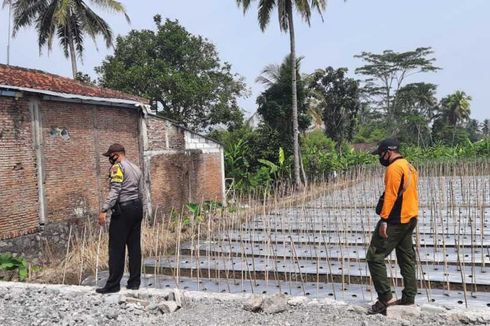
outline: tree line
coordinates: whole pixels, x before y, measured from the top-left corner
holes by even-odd
[[[370,161],[362,155],[353,155],[348,143],[374,143],[384,137],[399,137],[404,143],[421,147],[440,145],[453,146],[489,137],[490,120],[479,122],[471,118],[471,97],[462,90],[458,90],[439,99],[436,95],[437,85],[423,81],[423,75],[439,71],[433,50],[427,46],[404,52],[386,50],[380,53],[363,52],[354,56],[360,60],[360,65],[354,72],[355,77],[350,76],[347,68],[322,67],[310,73],[301,73],[301,58],[296,55],[293,15],[296,11],[308,25],[314,10],[322,17],[327,2],[318,0],[258,0],[257,15],[260,29],[265,30],[275,9],[278,13],[280,30],[290,34],[290,52],[281,63],[267,65],[257,79],[266,89],[256,98],[259,126],[249,126],[238,103],[240,97],[248,96],[249,90],[242,77],[233,72],[231,64],[221,60],[214,44],[202,36],[189,33],[178,21],[165,19],[158,15],[154,17],[155,29],[133,30],[126,36],[119,36],[114,40],[110,27],[85,1],[37,0],[5,0],[13,9],[14,35],[27,25],[36,28],[40,50],[45,47],[51,50],[54,39],[58,38],[65,55],[70,58],[74,77],[83,82],[111,88],[147,98],[158,113],[179,123],[217,138],[227,144],[228,158],[239,161],[260,179],[286,173],[300,188],[307,179],[307,175],[317,170],[312,162],[326,153],[332,157],[331,166]],[[114,46],[114,53],[106,57],[96,69],[97,81],[78,71],[77,62],[83,55],[85,35],[93,39],[102,35],[107,47]],[[94,0],[89,3],[129,18],[122,4],[114,0]],[[246,12],[251,9],[252,0],[236,0],[237,4]],[[247,156],[233,157],[248,147],[255,149]]]

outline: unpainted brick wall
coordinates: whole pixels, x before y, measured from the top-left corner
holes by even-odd
[[[163,154],[154,156],[151,161],[151,169],[150,167],[152,205],[154,212],[162,214],[169,213],[173,208],[179,212],[184,204],[188,202],[188,177],[189,171],[186,162],[188,159],[184,153],[177,154]]]
[[[222,201],[222,179],[221,152],[217,151],[207,153],[193,145],[187,144],[185,139],[187,131],[164,120],[156,117],[149,117],[147,122],[148,128],[148,152],[152,153],[150,164],[150,179],[153,210],[162,214],[169,213],[172,207],[179,212],[186,203],[193,202],[199,203],[206,200]],[[198,135],[193,135],[194,140],[202,137]],[[161,139],[168,140],[167,144],[158,140]],[[191,146],[193,149],[186,148]],[[203,143],[207,142],[203,139]]]
[[[185,130],[176,126],[167,120],[163,119],[157,117],[149,116],[147,120],[148,138],[148,151],[174,150],[185,150],[185,137],[184,139]]]
[[[112,143],[117,142],[125,146],[128,159],[143,168],[140,158],[142,149],[139,125],[140,113],[135,109],[43,100],[38,97],[39,105],[45,193],[47,212],[47,224],[94,216],[100,208],[108,191],[108,174],[110,166],[107,158],[102,155]],[[151,196],[154,210],[158,207],[160,212],[168,212],[173,208],[180,210],[185,203],[206,200],[222,200],[222,185],[221,156],[219,152],[206,153],[186,143],[186,130],[177,126],[166,120],[151,117],[147,119],[148,141],[148,150],[153,152],[150,162]],[[36,159],[33,144],[32,124],[28,98],[0,97],[0,239],[12,238],[37,231],[39,224],[39,210]]]
[[[139,151],[138,114],[135,110],[107,107],[98,107],[91,105],[49,101],[41,101],[42,131],[44,147],[45,186],[48,212],[47,217],[49,221],[57,221],[75,217],[81,218],[95,213],[99,210],[108,189],[108,176],[110,165],[107,158],[102,155],[112,143],[118,142],[124,145],[129,159],[139,166]],[[69,137],[52,136],[49,131],[57,128],[66,130]]]
[[[193,189],[194,190],[193,197],[194,201],[199,202],[207,200],[211,200],[220,202],[223,200],[222,185],[221,155],[220,153],[219,153],[202,153],[194,157],[194,167],[195,183]]]
[[[38,196],[34,154],[32,146],[31,117],[27,99],[16,99],[12,97],[0,97],[0,239],[11,238],[34,232],[38,229]]]

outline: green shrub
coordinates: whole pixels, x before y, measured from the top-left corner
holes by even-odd
[[[25,259],[21,257],[15,257],[11,254],[7,253],[8,254],[0,254],[0,270],[5,270],[10,271],[17,270],[18,272],[18,277],[20,281],[24,281],[27,279],[28,273],[28,265],[26,259]]]

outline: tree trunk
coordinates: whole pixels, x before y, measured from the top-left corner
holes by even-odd
[[[9,18],[8,25],[7,46],[7,65],[10,65],[10,51],[11,35],[11,31],[12,15],[11,10],[12,12],[12,3],[9,1],[7,2],[9,7],[8,12],[8,20]]]
[[[295,40],[295,36],[293,16],[292,3],[290,3],[290,7],[288,11],[288,23],[290,38],[291,60],[291,64],[292,78],[291,82],[292,88],[292,109],[293,131],[293,143],[294,165],[294,178],[296,186],[300,191],[303,187],[300,174],[299,149],[299,132],[298,119],[297,96],[297,72],[296,57]]]
[[[78,71],[77,67],[77,63],[76,52],[73,42],[73,38],[71,34],[71,30],[68,31],[69,35],[69,46],[70,54],[72,69],[73,79],[75,79]]]

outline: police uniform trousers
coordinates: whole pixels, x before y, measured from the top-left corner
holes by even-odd
[[[109,229],[109,276],[105,288],[110,289],[119,289],[121,280],[124,272],[125,255],[126,247],[128,248],[129,264],[129,270],[130,276],[127,283],[127,287],[139,287],[141,282],[141,224],[143,216],[143,209],[141,200],[137,199],[117,204],[119,207],[113,211],[111,218]]]

